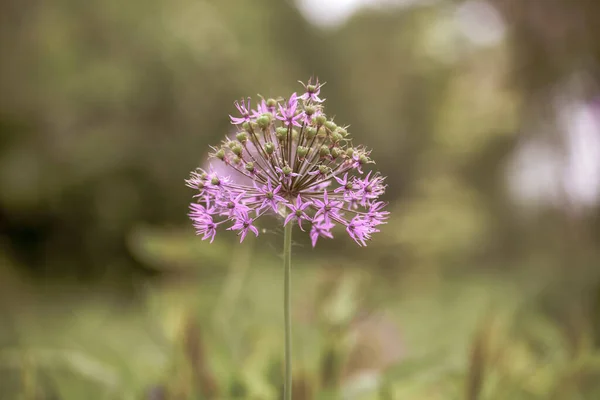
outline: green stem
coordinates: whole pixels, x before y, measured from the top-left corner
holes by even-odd
[[[290,303],[291,281],[291,256],[292,234],[293,223],[291,221],[285,226],[284,235],[284,247],[283,251],[284,261],[284,309],[285,331],[285,372],[284,395],[284,400],[292,400],[292,370],[291,359],[292,355],[291,336],[291,320]]]

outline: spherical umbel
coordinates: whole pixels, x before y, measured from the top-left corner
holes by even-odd
[[[230,223],[228,230],[237,231],[242,242],[249,231],[258,237],[259,231],[255,225],[257,219],[268,213],[281,217],[284,225],[295,221],[303,231],[305,226],[310,226],[309,234],[314,247],[319,238],[333,238],[332,229],[337,225],[344,226],[350,237],[363,247],[390,214],[382,209],[387,205],[378,199],[385,191],[384,177],[371,171],[361,178],[365,166],[373,163],[369,156],[370,152],[362,146],[354,146],[346,127],[342,127],[324,114],[324,99],[319,98],[322,84],[309,80],[300,96],[294,93],[285,101],[272,99],[262,100],[256,109],[252,109],[250,98],[235,103],[239,116],[230,116],[232,124],[239,128],[234,140],[226,139],[209,155],[215,162],[224,163],[231,171],[230,175],[219,174],[211,167],[208,172],[198,168],[185,183],[197,192],[189,214],[198,234],[212,242],[220,225]]]

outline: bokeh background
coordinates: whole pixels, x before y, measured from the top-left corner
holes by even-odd
[[[203,164],[209,148],[229,132],[234,100],[246,95],[287,96],[312,75],[327,83],[322,92],[329,114],[349,127],[357,142],[372,147],[378,170],[387,176],[390,221],[365,249],[341,234],[313,250],[304,235],[296,234],[294,246],[294,399],[600,399],[600,2],[591,0],[245,0],[51,0],[5,0],[0,3],[0,399],[77,399],[277,399],[281,395],[283,342],[281,249],[283,232],[275,219],[264,221],[262,236],[239,245],[234,234],[221,234],[211,246],[197,238],[185,214],[193,193],[183,185],[189,171]]]

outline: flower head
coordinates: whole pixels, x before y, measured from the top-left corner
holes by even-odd
[[[295,204],[291,203],[285,204],[290,210],[290,212],[287,216],[284,221],[284,225],[287,225],[292,219],[296,219],[301,230],[304,231],[301,224],[302,220],[312,221],[312,217],[309,217],[305,211],[312,204],[309,202],[303,202],[301,195],[298,195]]]
[[[230,116],[230,118],[233,124],[237,125],[241,124],[250,120],[250,98],[248,98],[247,101],[247,105],[245,104],[243,98],[240,103],[236,101],[234,104],[238,111],[241,115],[241,117],[238,117]]]
[[[307,84],[301,83],[305,89],[305,93],[300,97],[306,101],[311,101],[319,103],[323,102],[325,99],[319,99],[320,90],[323,84],[319,84],[318,77],[315,84],[312,83],[312,78],[310,78]]]
[[[220,168],[196,169],[185,182],[187,186],[197,191],[195,195],[197,202],[191,204],[189,215],[198,234],[212,242],[220,225],[230,221],[229,230],[237,231],[242,242],[249,232],[259,236],[255,221],[265,214],[273,214],[281,217],[285,226],[295,220],[303,230],[303,222],[310,224],[309,236],[314,247],[319,238],[333,238],[333,229],[338,225],[343,226],[350,237],[363,247],[378,230],[377,226],[385,223],[389,213],[383,210],[386,204],[378,199],[385,191],[384,177],[371,171],[361,178],[364,168],[373,162],[369,156],[371,152],[360,146],[353,146],[347,128],[339,126],[325,115],[323,106],[324,100],[319,97],[322,84],[309,80],[302,95],[292,94],[288,100],[263,99],[255,110],[250,109],[250,100],[234,103],[241,116],[231,116],[231,123],[237,127],[235,139],[227,138],[209,154],[213,163],[221,163]]]

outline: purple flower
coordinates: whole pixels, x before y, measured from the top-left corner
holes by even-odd
[[[228,230],[237,231],[242,242],[250,231],[258,236],[257,220],[266,213],[282,219],[283,226],[295,221],[303,231],[303,220],[312,223],[309,236],[314,247],[320,237],[333,239],[332,230],[335,226],[343,226],[350,237],[361,246],[366,245],[381,224],[385,224],[389,214],[385,209],[386,204],[380,200],[386,189],[385,178],[372,170],[360,179],[364,168],[373,163],[369,151],[361,146],[353,147],[348,131],[326,117],[320,92],[322,83],[309,81],[300,97],[293,93],[285,104],[273,99],[262,100],[255,111],[250,109],[250,99],[234,103],[240,116],[231,116],[232,123],[237,126],[237,132],[227,138],[208,155],[212,162],[207,171],[200,168],[192,171],[185,184],[196,191],[189,215],[197,234],[204,240],[214,240],[218,226],[225,223],[229,225]]]
[[[312,85],[312,77],[305,86],[302,82],[305,89],[305,92],[300,98],[307,102],[312,102],[321,103],[326,99],[319,99],[320,90],[323,85],[319,83],[318,78],[316,79],[316,83]]]
[[[316,219],[318,220],[313,220],[313,224],[310,233],[311,242],[313,247],[315,247],[319,237],[323,237],[332,239],[333,237],[331,230],[335,225],[332,223],[323,219]]]
[[[216,205],[224,210],[219,215],[227,216],[231,218],[238,214],[242,213],[246,213],[249,211],[249,207],[244,204],[241,200],[245,195],[245,193],[241,193],[237,194],[229,192],[220,199],[216,199]]]
[[[252,112],[252,116],[253,118],[257,118],[263,115],[264,114],[269,113],[273,115],[275,115],[276,111],[276,107],[267,105],[267,102],[263,99],[259,105],[257,106],[257,110],[256,110]]]
[[[366,246],[366,241],[371,239],[371,233],[377,232],[378,230],[374,228],[370,222],[366,219],[359,216],[355,216],[350,222],[347,226],[346,230],[352,239],[356,241],[360,246]]]
[[[302,118],[302,112],[296,115],[297,103],[297,98],[296,93],[293,93],[289,100],[286,109],[279,104],[279,109],[280,115],[277,115],[277,119],[281,120],[285,126],[291,125],[300,127],[301,126],[298,120]]]
[[[279,207],[279,203],[287,201],[281,196],[277,194],[282,190],[282,186],[280,185],[274,188],[273,187],[270,180],[264,185],[260,185],[257,187],[258,191],[257,200],[262,202],[257,209],[259,210],[264,208],[269,207],[276,213],[278,213]]]
[[[301,223],[303,219],[308,221],[312,220],[311,219],[304,210],[312,204],[309,202],[302,202],[301,196],[299,194],[296,199],[296,204],[285,204],[290,210],[290,212],[285,219],[284,226],[288,224],[291,220],[296,219],[301,230],[304,231]]]
[[[334,176],[334,178],[340,186],[338,188],[334,189],[334,193],[342,193],[346,202],[354,199],[356,194],[355,192],[356,186],[354,183],[354,178],[348,179],[348,173],[345,173],[343,177],[341,178]]]
[[[239,230],[238,234],[240,237],[240,244],[244,240],[249,230],[250,231],[255,234],[256,237],[258,237],[259,233],[258,229],[253,225],[254,219],[249,217],[247,213],[243,212],[238,214],[233,218],[235,218],[234,223],[228,230]]]
[[[383,184],[384,178],[376,174],[371,178],[371,170],[364,179],[357,180],[358,189],[356,194],[358,199],[362,205],[366,205],[370,201],[376,199],[385,192],[385,185]]]
[[[191,210],[189,215],[193,222],[193,224],[196,229],[196,233],[199,235],[203,235],[202,240],[210,239],[210,243],[212,243],[216,234],[216,230],[217,224],[215,224],[211,215],[212,210],[208,210],[203,206],[194,202],[189,205]]]
[[[327,190],[323,190],[323,198],[322,200],[314,198],[313,202],[316,210],[315,214],[315,218],[322,216],[325,221],[330,221],[331,218],[337,220],[341,219],[341,215],[339,214],[339,210],[343,205],[342,201],[330,200],[328,196]]]
[[[237,109],[242,116],[241,118],[239,117],[234,117],[230,115],[231,122],[235,125],[239,125],[244,123],[250,121],[251,117],[250,116],[250,98],[248,98],[247,101],[247,105],[245,105],[243,99],[242,99],[241,103],[236,101],[234,104]]]

